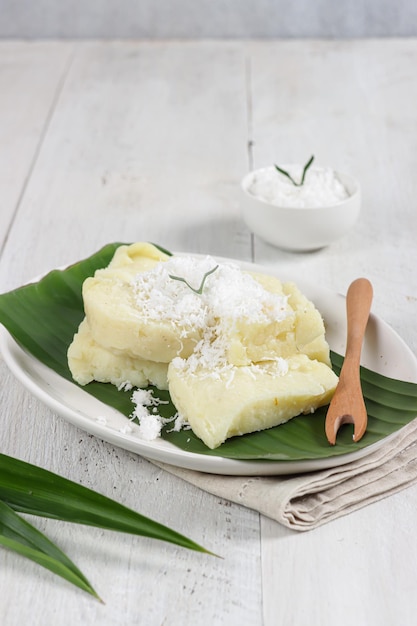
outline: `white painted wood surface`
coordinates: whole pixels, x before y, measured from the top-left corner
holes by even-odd
[[[352,278],[366,274],[375,286],[374,310],[393,326],[417,354],[416,308],[417,304],[416,248],[417,220],[417,117],[414,104],[417,97],[417,43],[416,39],[351,42],[292,41],[288,42],[0,42],[0,240],[4,243],[0,263],[0,291],[15,287],[38,273],[88,255],[108,241],[150,240],[175,250],[216,254],[273,265],[344,292]],[[225,558],[217,560],[153,541],[39,519],[32,520],[69,554],[105,599],[105,606],[11,552],[0,550],[0,622],[6,626],[18,624],[155,625],[351,625],[379,626],[415,623],[417,603],[413,588],[417,563],[415,527],[416,487],[311,532],[300,534],[288,530],[254,512],[215,498],[165,473],[139,457],[108,445],[69,425],[28,394],[0,362],[1,372],[0,451],[46,467],[103,493],[190,536]],[[249,168],[280,161],[305,161],[313,152],[318,162],[350,171],[361,179],[364,197],[362,214],[356,229],[340,242],[310,255],[282,252],[252,237],[239,217],[239,181]]]
[[[65,76],[71,55],[72,44],[63,44],[58,47],[53,44],[28,44],[23,46],[18,42],[9,42],[0,48],[0,185],[1,192],[0,203],[0,244],[1,246],[19,206],[43,139],[47,131],[49,122],[54,109],[62,81]]]

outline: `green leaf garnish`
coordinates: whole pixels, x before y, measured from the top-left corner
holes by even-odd
[[[44,535],[33,526],[23,519],[9,506],[0,500],[0,545],[12,550],[31,560],[63,578],[99,599],[99,597],[89,582],[71,560],[54,544]]]
[[[0,544],[15,551],[45,567],[98,598],[96,593],[87,580],[71,561],[51,542],[45,536],[19,517],[16,512],[24,513],[152,538],[172,543],[185,548],[209,554],[207,550],[187,537],[108,498],[94,491],[49,471],[0,453]]]
[[[307,171],[312,164],[314,160],[314,154],[309,160],[304,167],[301,180],[300,182],[296,182],[289,173],[285,170],[276,165],[275,166],[276,169],[282,174],[289,178],[290,180],[293,184],[294,185],[298,187],[303,185]]]
[[[92,490],[46,470],[0,453],[0,499],[16,511],[71,522],[167,541],[186,548],[202,552],[208,552],[196,543],[173,530],[154,521]]]
[[[185,283],[193,292],[199,295],[201,295],[203,292],[205,282],[208,276],[212,274],[218,269],[219,265],[216,265],[216,266],[204,274],[203,278],[200,285],[198,289],[193,288],[183,277],[179,277],[174,275],[169,275],[169,278]]]

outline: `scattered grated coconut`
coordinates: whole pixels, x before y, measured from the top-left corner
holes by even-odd
[[[159,415],[152,414],[148,412],[147,415],[142,415],[139,425],[138,432],[139,437],[147,441],[151,441],[156,439],[160,437],[161,431],[163,425],[163,421]]]
[[[173,428],[168,431],[169,432],[178,432],[182,430],[188,430],[192,429],[188,422],[181,414],[177,413],[173,418],[174,424]]]
[[[119,431],[120,432],[123,434],[128,434],[132,432],[132,428],[129,426],[124,426],[120,428]]]
[[[123,381],[125,382],[120,383],[118,387],[117,387],[119,391],[130,391],[134,388],[133,387],[132,383],[128,381]]]
[[[168,404],[168,401],[164,401],[154,396],[152,390],[142,389],[136,389],[132,395],[132,402],[136,405],[130,419],[132,420],[136,418],[139,420],[138,435],[142,440],[151,441],[157,439],[161,434],[162,427],[168,423],[175,422],[172,431],[179,432],[182,428],[186,429],[188,425],[185,419],[178,414],[169,418],[165,418],[156,413],[160,404]]]

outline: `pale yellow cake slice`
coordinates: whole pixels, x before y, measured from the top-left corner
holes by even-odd
[[[227,357],[230,362],[236,365],[246,365],[280,356],[285,358],[297,354],[305,354],[311,358],[330,364],[329,347],[325,337],[325,329],[322,316],[313,303],[306,298],[294,283],[283,283],[275,276],[260,274],[252,274],[253,278],[263,286],[265,290],[274,294],[284,299],[283,312],[279,319],[272,319],[268,322],[261,322],[245,317],[231,321],[228,336]]]
[[[236,365],[247,365],[255,361],[272,359],[277,355],[287,356],[297,351],[297,325],[309,330],[302,332],[304,344],[306,334],[312,339],[324,333],[321,317],[312,304],[307,301],[309,314],[303,317],[292,307],[280,281],[276,277],[243,272],[234,264],[218,264],[211,258],[168,257],[149,244],[135,244],[119,248],[108,268],[99,270],[84,282],[83,289],[84,308],[93,337],[97,343],[110,350],[123,352],[133,358],[141,358],[166,363],[178,356],[185,358],[190,356],[209,328],[220,326],[228,361]],[[211,275],[199,293],[197,288],[207,272]]]
[[[311,359],[315,359],[321,361],[330,365],[329,346],[325,337],[325,328],[322,316],[315,306],[300,290],[297,285],[291,282],[287,282],[283,284],[283,291],[288,297],[288,303],[295,314],[295,334],[294,338],[295,346],[295,353],[300,353],[305,354]]]
[[[92,337],[87,320],[84,318],[68,350],[68,364],[72,375],[75,381],[84,386],[94,380],[100,382],[113,384],[118,387],[128,384],[134,387],[145,387],[150,384],[155,385],[160,389],[167,389],[167,364],[130,357],[121,353],[117,354],[99,345]]]
[[[230,437],[267,429],[285,422],[302,413],[311,413],[319,407],[329,402],[339,380],[329,366],[316,360],[310,360],[306,355],[296,355],[285,360],[279,359],[273,362],[241,367],[225,368],[214,376],[212,371],[200,368],[191,372],[184,360],[177,360],[170,364],[168,370],[168,379],[170,394],[179,414],[188,421],[193,431],[209,448],[214,449]]]
[[[137,244],[123,246],[117,250],[113,259],[107,268],[96,271],[95,275],[86,279],[83,285],[83,295],[84,307],[93,338],[100,345],[113,351],[122,352],[130,357],[167,363],[177,356],[190,356],[202,334],[201,328],[195,325],[191,318],[188,322],[185,317],[179,325],[170,319],[171,308],[162,309],[158,315],[153,317],[149,315],[157,311],[161,300],[164,301],[164,294],[155,289],[149,293],[141,292],[136,280],[138,276],[145,275],[161,263],[165,262],[171,258],[158,250],[151,244]],[[168,284],[174,284],[172,280],[167,280]]]

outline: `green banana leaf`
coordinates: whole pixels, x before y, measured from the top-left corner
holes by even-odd
[[[162,432],[163,438],[185,451],[234,459],[257,461],[295,461],[321,459],[346,454],[370,445],[393,433],[412,420],[417,414],[417,385],[392,379],[362,368],[361,377],[369,418],[367,432],[359,442],[352,443],[352,429],[346,425],[339,431],[337,446],[329,446],[324,432],[325,407],[317,411],[314,415],[300,416],[283,425],[264,431],[230,439],[214,451],[209,449],[190,431],[173,432],[168,425]],[[84,279],[108,264],[119,244],[115,243],[106,246],[90,257],[64,270],[54,270],[36,283],[25,286],[0,296],[0,321],[14,338],[21,345],[35,357],[67,380],[72,381],[67,363],[66,352],[76,330],[84,315],[81,290]],[[92,383],[82,388],[88,393],[129,417],[134,409],[129,394],[109,384]],[[160,407],[161,414],[166,418],[175,415],[175,406],[170,402]],[[334,370],[339,373],[343,358],[333,352],[331,356]],[[154,389],[154,394],[164,400],[169,399],[169,394]]]
[[[51,541],[28,522],[17,515],[13,509],[0,500],[0,545],[12,550],[42,566],[99,599],[99,597],[89,582],[69,558]]]

